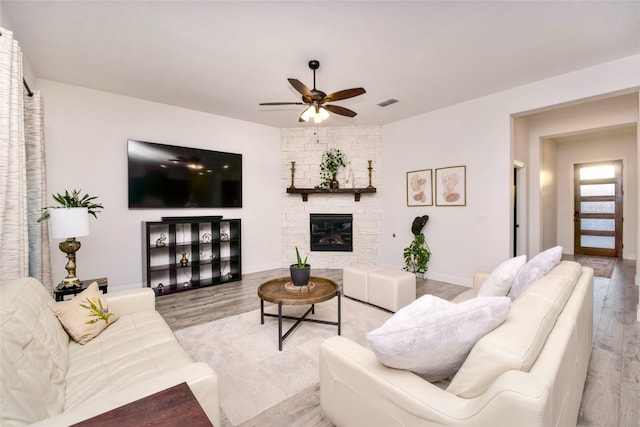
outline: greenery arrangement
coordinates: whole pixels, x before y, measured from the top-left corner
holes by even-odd
[[[323,153],[322,160],[320,167],[320,175],[322,182],[315,188],[330,188],[332,183],[335,179],[337,173],[340,167],[346,167],[346,156],[340,149],[332,148]]]
[[[414,239],[408,247],[404,248],[403,253],[405,264],[403,270],[411,272],[422,278],[428,269],[427,265],[430,259],[431,253],[426,243],[424,234],[421,232],[414,235]]]
[[[43,208],[43,212],[41,216],[36,222],[42,222],[48,220],[50,217],[49,209],[64,208],[70,208],[81,207],[88,208],[88,213],[97,218],[97,213],[103,208],[102,204],[93,202],[97,199],[97,196],[90,196],[87,194],[81,195],[81,190],[76,190],[74,189],[70,194],[66,189],[64,193],[56,193],[52,195],[53,199],[59,204],[56,206],[50,206]]]
[[[297,268],[304,268],[306,265],[307,267],[307,261],[308,255],[302,260],[298,249],[296,245],[295,250],[296,250],[297,264]]]
[[[80,304],[81,307],[89,310],[89,316],[93,317],[95,318],[89,320],[84,324],[93,324],[101,320],[108,324],[109,320],[113,313],[109,313],[109,309],[103,307],[101,299],[97,297],[97,303],[88,298],[86,300],[87,304]]]

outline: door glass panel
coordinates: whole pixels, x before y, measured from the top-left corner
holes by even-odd
[[[584,213],[613,214],[615,211],[615,202],[612,201],[608,202],[580,202],[581,208],[581,212]]]
[[[609,165],[604,165],[585,167],[580,168],[580,180],[604,179],[605,178],[615,178],[615,165],[611,164]]]
[[[594,231],[615,231],[615,219],[581,219],[581,230]]]
[[[611,236],[612,237],[606,236],[595,236],[581,235],[581,246],[584,247],[596,248],[611,249],[615,249],[615,237]]]
[[[615,184],[611,183],[612,184],[600,184],[580,185],[580,197],[599,196],[615,196]]]

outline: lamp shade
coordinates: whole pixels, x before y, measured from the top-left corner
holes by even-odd
[[[83,208],[49,208],[51,237],[66,239],[72,237],[77,237],[89,235],[89,223],[88,208]]]
[[[302,113],[301,118],[302,120],[307,121],[313,117],[314,117],[315,113],[315,108],[314,106],[310,106]]]

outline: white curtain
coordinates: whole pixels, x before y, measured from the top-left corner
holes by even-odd
[[[46,223],[42,224],[35,222],[46,204],[46,171],[45,167],[43,111],[40,95],[36,90],[30,98],[26,93],[23,83],[23,66],[21,50],[11,31],[0,27],[0,261],[0,283],[19,277],[30,276],[38,278],[46,287],[53,288],[50,265],[48,229]]]

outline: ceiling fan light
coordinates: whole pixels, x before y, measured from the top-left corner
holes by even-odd
[[[310,119],[315,116],[315,110],[314,106],[310,106],[303,112],[300,118],[306,122]]]
[[[329,112],[325,109],[321,107],[320,107],[317,113],[316,112],[316,117],[319,116],[321,121],[323,121],[329,118]]]

